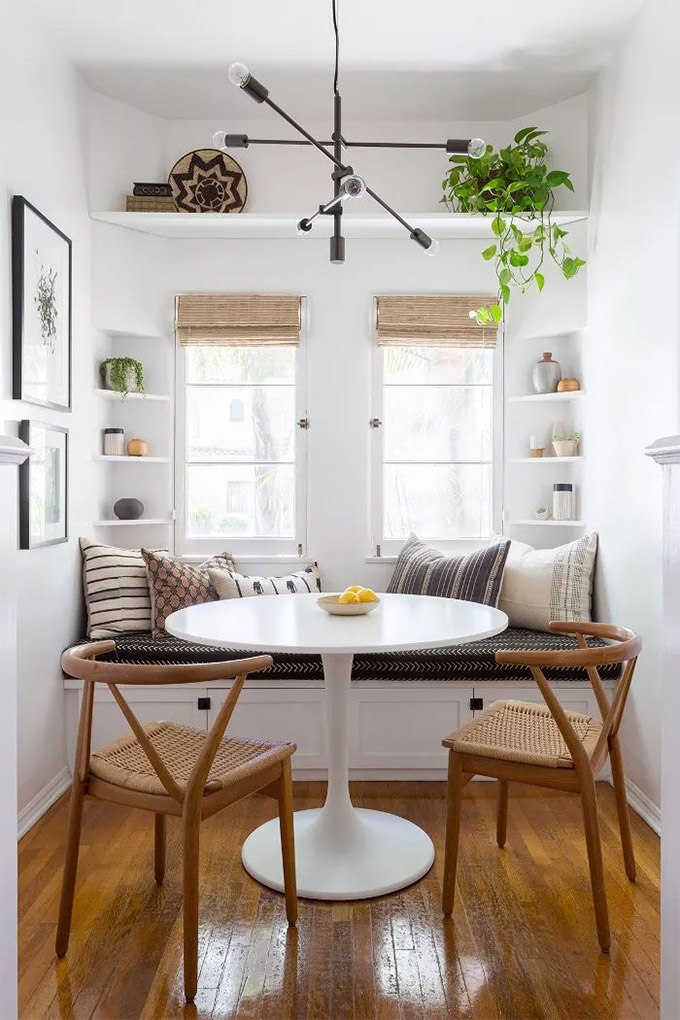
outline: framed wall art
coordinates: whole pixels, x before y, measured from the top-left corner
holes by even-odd
[[[22,196],[14,196],[12,204],[12,284],[13,316],[13,398],[67,412],[71,408],[72,261],[71,240]]]
[[[33,454],[19,468],[19,536],[21,549],[32,549],[68,541],[68,430],[55,425],[23,420],[19,423],[19,437],[32,448]]]

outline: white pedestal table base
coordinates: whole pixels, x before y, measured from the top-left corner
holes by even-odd
[[[333,900],[359,899],[378,896],[407,886],[426,874],[434,862],[434,849],[431,839],[421,828],[406,820],[385,812],[353,808],[349,794],[348,773],[349,713],[352,654],[323,655],[325,683],[329,770],[327,799],[323,808],[294,813],[298,896],[307,898]],[[256,880],[279,891],[283,890],[282,861],[278,818],[255,829],[243,844],[242,857],[245,868]]]

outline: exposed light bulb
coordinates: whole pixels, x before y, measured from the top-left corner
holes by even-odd
[[[486,142],[480,138],[474,138],[469,141],[467,148],[468,154],[471,158],[477,159],[483,156],[486,152]]]
[[[224,152],[227,151],[225,142],[226,138],[226,132],[222,130],[215,132],[212,136],[212,141],[214,148],[218,149]]]
[[[362,177],[355,175],[345,177],[342,188],[347,198],[360,198],[366,191],[366,184]]]
[[[231,83],[240,88],[244,87],[250,77],[250,73],[247,67],[243,63],[235,62],[229,66],[228,76]]]
[[[428,247],[424,249],[426,255],[431,256],[435,256],[439,252],[440,246],[438,241],[433,238],[430,243]]]

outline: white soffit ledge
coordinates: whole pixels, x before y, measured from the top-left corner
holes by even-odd
[[[5,435],[0,435],[0,465],[9,464],[22,464],[33,452],[31,448],[24,442],[16,437]]]
[[[657,440],[645,449],[645,454],[653,459],[659,464],[680,463],[680,434],[675,436],[663,437]]]

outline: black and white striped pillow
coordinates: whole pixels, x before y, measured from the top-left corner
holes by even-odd
[[[124,549],[95,543],[81,537],[80,544],[83,560],[83,585],[87,614],[87,636],[94,640],[109,638],[125,632],[151,631],[151,606],[146,566],[139,549]]]
[[[387,591],[391,593],[403,593],[436,596],[463,600],[496,606],[499,597],[504,568],[510,545],[509,540],[503,540],[461,556],[446,556],[411,534],[400,551]]]

